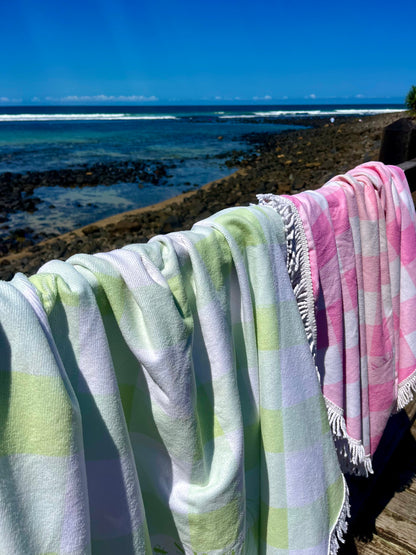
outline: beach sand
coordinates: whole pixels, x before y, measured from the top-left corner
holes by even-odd
[[[65,259],[76,253],[90,253],[103,252],[134,243],[144,242],[153,236],[179,230],[190,229],[194,223],[224,208],[252,203],[257,203],[256,194],[270,192],[278,194],[292,194],[308,189],[317,189],[335,175],[344,173],[359,164],[378,159],[383,127],[408,114],[400,113],[364,117],[337,118],[334,124],[327,123],[327,119],[314,124],[314,128],[291,131],[259,137],[258,153],[247,156],[240,164],[239,169],[232,175],[153,206],[122,213],[26,248],[18,252],[11,252],[0,258],[0,279],[11,279],[16,272],[22,272],[30,276],[44,263],[54,258]]]

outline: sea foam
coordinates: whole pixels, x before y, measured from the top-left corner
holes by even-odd
[[[371,115],[384,114],[405,111],[405,108],[358,108],[341,108],[339,109],[335,108],[331,110],[312,109],[304,110],[300,109],[296,110],[275,110],[254,112],[251,114],[236,114],[220,115],[219,119],[243,119],[283,117],[305,117],[332,116]]]
[[[56,121],[92,121],[127,120],[174,120],[179,118],[169,115],[156,115],[122,114],[115,113],[111,114],[100,113],[90,114],[28,114],[0,114],[0,122],[17,122]]]

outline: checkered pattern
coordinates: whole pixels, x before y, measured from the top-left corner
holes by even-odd
[[[18,274],[11,283],[0,283],[1,323],[0,484],[0,552],[10,554],[50,553],[71,554],[95,553],[228,554],[258,553],[319,555],[336,552],[338,539],[344,530],[347,509],[346,490],[333,444],[324,401],[285,263],[285,235],[280,215],[267,206],[229,209],[195,225],[191,231],[158,236],[145,245],[133,245],[106,254],[74,256],[66,262],[51,261],[29,280]]]
[[[416,254],[415,210],[405,176],[399,168],[372,162],[360,166],[342,176],[337,176],[317,191],[306,191],[285,199],[296,207],[306,239],[316,316],[316,362],[339,449],[346,458],[345,469],[365,473],[371,470],[371,460],[392,411],[410,401],[416,388]],[[262,202],[269,203],[273,200],[267,195]]]

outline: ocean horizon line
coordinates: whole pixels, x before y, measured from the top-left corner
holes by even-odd
[[[399,97],[385,98],[376,98],[336,98],[306,99],[246,100],[237,101],[224,99],[220,100],[170,101],[169,100],[148,102],[89,102],[80,102],[76,101],[70,102],[64,102],[60,101],[52,102],[29,102],[31,101],[17,103],[5,102],[0,102],[0,110],[11,108],[14,109],[21,109],[60,108],[58,107],[66,108],[73,107],[82,108],[86,107],[91,108],[109,108],[113,107],[118,109],[123,107],[130,108],[138,108],[149,109],[156,108],[203,107],[208,107],[225,106],[229,107],[250,106],[262,106],[266,107],[277,106],[316,106],[323,105],[327,106],[340,105],[390,105],[405,106],[404,99]]]
[[[319,117],[330,116],[366,116],[407,110],[403,104],[386,103],[382,104],[363,103],[359,104],[322,104],[314,103],[312,104],[259,104],[223,105],[219,104],[211,105],[121,106],[108,105],[96,106],[85,105],[49,106],[29,106],[0,107],[0,123],[35,122],[108,121],[123,121],[134,120],[138,121],[155,120],[186,120],[191,122],[203,119],[207,121],[218,120],[262,120]]]

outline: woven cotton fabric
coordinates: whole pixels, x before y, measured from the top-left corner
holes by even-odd
[[[348,510],[346,486],[338,464],[324,402],[302,321],[285,267],[286,244],[282,219],[268,206],[228,209],[194,226],[191,231],[160,236],[143,245],[133,245],[106,254],[74,256],[66,262],[51,261],[29,280],[19,273],[11,283],[0,283],[1,332],[0,339],[1,392],[0,415],[0,552],[10,554],[148,554],[336,554]]]
[[[305,239],[298,241],[298,252],[308,253],[308,271],[301,275],[309,287],[294,288],[302,314],[307,313],[311,323],[304,322],[313,332],[308,335],[316,339],[312,346],[331,422],[344,470],[364,474],[372,471],[371,458],[377,447],[391,413],[411,401],[416,387],[416,255],[415,209],[404,173],[397,167],[372,162],[357,167],[344,175],[336,176],[320,189],[305,192],[289,197],[261,196],[260,203],[273,205],[283,215],[286,204],[290,203],[298,218],[287,220],[286,235],[294,234],[293,227],[302,228],[295,233]],[[315,319],[305,308],[305,297],[313,294]]]

